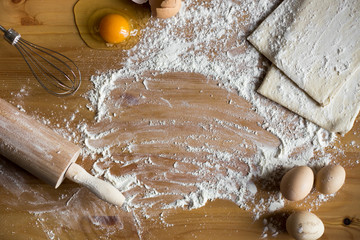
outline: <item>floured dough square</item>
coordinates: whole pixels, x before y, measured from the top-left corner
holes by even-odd
[[[344,134],[351,129],[358,114],[360,109],[360,69],[356,71],[330,103],[326,106],[322,107],[320,106],[277,68],[273,65],[269,70],[262,84],[258,90],[259,93],[307,119],[331,132],[338,132]]]
[[[247,38],[251,43],[289,77],[293,81],[310,96],[321,105],[327,105],[336,95],[339,90],[352,76],[357,69],[360,68],[360,0],[328,0],[324,1],[308,0],[286,0]]]

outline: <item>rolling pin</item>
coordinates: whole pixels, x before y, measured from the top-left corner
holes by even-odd
[[[96,195],[103,200],[115,205],[121,206],[125,200],[124,196],[113,186],[109,183],[94,177],[85,171],[82,167],[75,163],[78,157],[81,152],[81,148],[65,139],[54,131],[22,112],[4,100],[0,98],[0,154],[7,158],[40,179],[56,188],[67,178],[90,189]]]

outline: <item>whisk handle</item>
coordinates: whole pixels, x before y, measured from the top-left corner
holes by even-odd
[[[5,31],[2,29],[0,30],[4,31],[4,36],[5,40],[9,42],[11,45],[15,45],[20,40],[21,36],[19,33],[12,29],[5,30]]]
[[[5,33],[7,31],[4,27],[0,25],[0,30],[4,32]]]

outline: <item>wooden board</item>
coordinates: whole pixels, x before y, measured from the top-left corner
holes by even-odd
[[[65,181],[57,191],[36,179],[2,157],[0,163],[0,193],[2,197],[0,201],[0,239],[49,239],[54,234],[54,239],[139,239],[137,230],[138,222],[134,220],[134,216],[141,218],[142,239],[259,239],[263,231],[263,218],[272,219],[282,230],[287,213],[294,209],[305,209],[310,206],[306,203],[299,205],[289,203],[279,212],[265,215],[255,222],[251,211],[243,210],[230,201],[218,200],[208,203],[205,207],[193,210],[173,209],[159,211],[155,207],[153,216],[148,218],[142,217],[139,210],[131,212],[123,212],[102,202],[74,183]],[[77,95],[67,98],[59,98],[49,95],[38,86],[17,51],[4,41],[0,41],[0,97],[15,105],[19,105],[29,114],[41,120],[50,119],[49,126],[59,130],[66,125],[65,119],[69,119],[74,110],[79,110],[80,120],[69,123],[75,128],[80,121],[92,122],[94,114],[86,109],[87,100],[80,96],[93,87],[88,79],[98,71],[102,72],[117,67],[123,56],[107,51],[98,51],[90,49],[83,43],[74,24],[72,9],[75,1],[71,0],[56,1],[34,0],[0,0],[0,24],[6,27],[13,27],[28,40],[52,48],[76,60],[83,74],[84,81]],[[185,133],[201,131],[195,123],[199,120],[198,116],[205,113],[210,116],[229,121],[234,121],[251,129],[258,129],[257,123],[260,119],[254,114],[253,122],[235,118],[230,112],[234,110],[234,106],[249,111],[250,105],[240,97],[217,86],[217,83],[195,74],[174,73],[163,75],[155,84],[149,86],[154,99],[164,93],[174,107],[180,107],[185,100],[197,103],[197,108],[192,109],[184,108],[186,116],[182,121],[195,121],[193,125],[179,127],[159,126],[156,132],[142,132],[137,135],[134,144],[147,139],[150,133],[159,138],[177,136]],[[323,239],[360,239],[360,173],[360,166],[349,167],[360,158],[360,149],[352,147],[351,142],[360,143],[360,124],[357,120],[354,128],[335,145],[345,152],[339,155],[337,161],[346,166],[347,174],[346,184],[335,198],[322,204],[315,212],[325,223],[326,230]],[[125,95],[121,95],[126,103],[126,118],[122,120],[128,124],[127,134],[145,126],[139,119],[150,118],[160,122],[180,117],[179,111],[172,110],[167,104],[157,105],[154,112],[145,101],[133,106]],[[136,152],[139,156],[151,154],[154,159],[161,157],[159,151],[163,146],[152,145],[147,147],[137,147]],[[218,128],[221,138],[213,140],[212,144],[227,148],[225,141],[232,137],[228,129]],[[141,83],[133,83],[126,93],[130,96],[140,93],[146,94]],[[168,153],[183,155],[189,154],[175,145],[169,145]],[[94,162],[90,159],[84,159],[78,163],[89,170]],[[47,213],[46,209],[57,209],[65,216]],[[76,194],[81,201],[81,209],[70,197]],[[289,239],[288,235],[284,231],[278,235],[276,239]],[[268,141],[278,144],[277,139],[264,133]],[[267,194],[267,189],[258,189],[259,197]],[[343,224],[344,217],[353,221],[348,227]],[[34,197],[33,191],[40,195]],[[168,133],[162,135],[161,131]]]

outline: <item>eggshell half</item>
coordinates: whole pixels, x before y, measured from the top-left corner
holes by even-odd
[[[315,214],[305,211],[300,211],[302,212],[297,212],[290,215],[288,218],[286,222],[286,229],[289,234],[290,235],[297,240],[315,240],[319,238],[323,235],[325,228],[323,223],[320,218],[318,218]]]
[[[306,197],[310,192],[313,186],[314,180],[314,174],[311,168],[304,166],[298,166],[288,171],[283,177],[280,184],[280,190],[283,196],[287,199],[291,201],[297,201],[302,199]]]
[[[327,194],[332,194],[338,191],[343,185],[345,181],[346,175],[345,169],[342,166],[338,165],[330,165],[323,167],[318,173],[317,172],[315,185],[317,190],[322,193]]]
[[[163,0],[161,3],[161,8],[175,8],[178,4],[177,2],[181,0]]]
[[[166,19],[174,16],[180,11],[181,7],[181,0],[150,0],[149,2],[150,4],[153,16],[164,19]]]
[[[149,3],[151,7],[156,8],[175,8],[177,6],[177,2],[181,0],[149,0]]]

